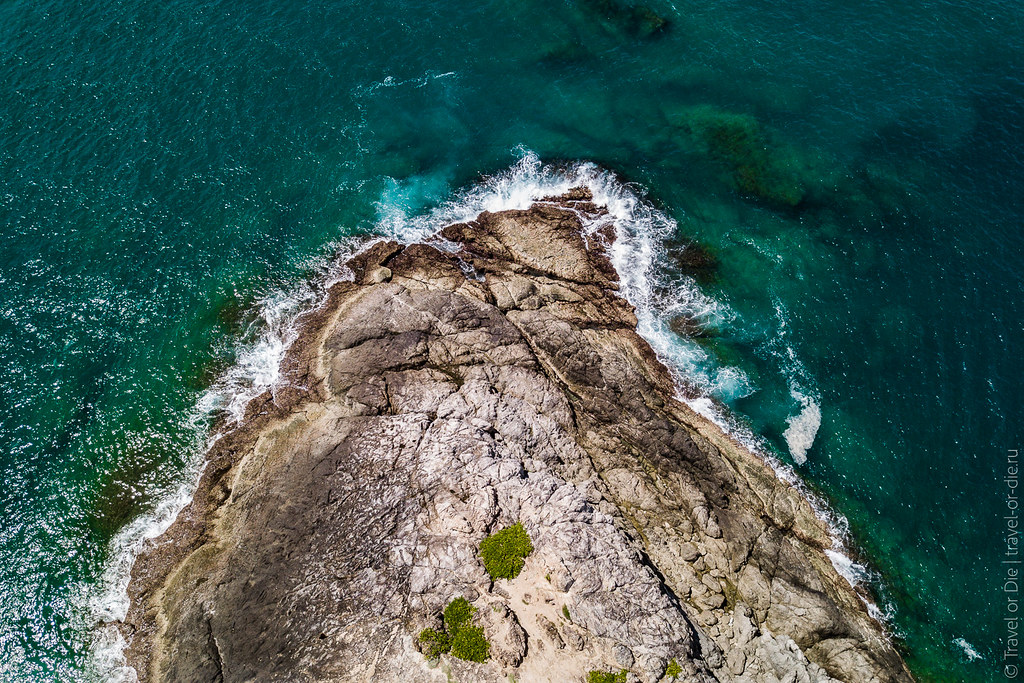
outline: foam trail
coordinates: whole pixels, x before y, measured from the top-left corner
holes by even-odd
[[[796,415],[792,416],[787,420],[788,426],[783,435],[794,460],[799,466],[807,462],[807,452],[812,446],[821,423],[821,409],[815,399],[792,388],[791,393],[802,405],[802,410]]]
[[[853,561],[850,557],[831,549],[825,551],[839,572],[852,583],[857,583],[862,582],[870,577],[870,572],[862,565]]]
[[[953,643],[959,647],[967,657],[969,661],[972,661],[983,658],[981,654],[975,649],[973,645],[961,637],[953,640]]]
[[[824,550],[836,571],[854,588],[865,585],[869,585],[876,582],[878,578],[874,573],[862,564],[856,562],[849,557],[846,550],[837,539],[834,543],[833,548]],[[872,601],[868,600],[858,592],[870,615],[877,621],[884,624],[890,621],[892,614],[882,609]],[[844,523],[843,528],[847,528]]]
[[[774,310],[778,326],[777,331],[765,346],[766,351],[777,359],[789,381],[790,394],[800,406],[799,412],[787,418],[787,426],[783,435],[792,458],[797,465],[806,464],[807,454],[813,444],[821,424],[822,416],[819,397],[814,389],[815,382],[800,360],[789,340],[789,315],[785,307],[777,297],[773,297]]]

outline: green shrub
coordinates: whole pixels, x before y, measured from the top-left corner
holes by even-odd
[[[451,640],[451,656],[467,661],[482,663],[488,660],[490,644],[484,635],[482,627],[467,625],[457,631]]]
[[[444,609],[443,616],[443,620],[445,629],[448,633],[453,635],[465,626],[469,624],[476,609],[463,597],[459,597],[454,600]]]
[[[419,639],[424,648],[426,657],[435,659],[446,653],[466,661],[483,662],[489,658],[490,643],[486,639],[482,628],[471,624],[472,617],[476,610],[465,598],[459,597],[452,601],[443,611],[443,631],[438,631],[431,628],[424,629],[419,635]]]
[[[518,576],[523,567],[525,559],[534,549],[528,534],[520,522],[512,526],[499,531],[483,540],[480,545],[480,554],[488,574],[494,579],[503,578],[512,579]]]
[[[594,670],[590,671],[587,676],[587,683],[625,683],[627,679],[628,669],[623,669],[618,673]]]
[[[426,649],[426,656],[430,659],[436,659],[442,654],[447,653],[451,648],[451,640],[447,633],[437,631],[431,628],[426,628],[419,635],[419,639],[424,645]]]
[[[676,680],[682,672],[682,668],[674,658],[670,660],[670,661],[666,669],[665,676]]]
[[[572,621],[570,615],[569,609],[566,605],[562,605],[562,612],[565,619],[570,622]]]

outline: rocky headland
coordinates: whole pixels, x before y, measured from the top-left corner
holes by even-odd
[[[142,681],[586,681],[882,682],[912,680],[899,655],[825,553],[834,541],[805,498],[759,458],[681,402],[669,373],[637,331],[633,309],[617,292],[617,277],[606,252],[616,237],[614,225],[584,232],[604,215],[582,188],[523,210],[482,214],[470,223],[452,225],[424,244],[377,243],[347,263],[353,279],[334,284],[324,305],[306,317],[283,367],[288,382],[251,402],[243,420],[215,444],[193,501],[136,561],[129,590],[132,606],[121,628],[128,644],[126,655]],[[452,625],[440,615],[460,597],[469,602],[468,619],[488,643],[483,662],[465,661],[419,637],[427,628],[440,635]],[[480,544],[488,536],[520,523],[533,547],[515,578],[491,578],[480,557]]]

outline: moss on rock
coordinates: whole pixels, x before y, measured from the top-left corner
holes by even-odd
[[[422,651],[430,659],[436,659],[442,654],[449,652],[451,648],[451,639],[446,632],[437,630],[430,628],[422,630],[419,636]]]
[[[452,601],[445,609],[443,613],[443,619],[445,630],[450,634],[454,634],[471,622],[472,617],[476,610],[464,597],[459,597]]]

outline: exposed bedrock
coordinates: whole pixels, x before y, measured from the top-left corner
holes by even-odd
[[[617,295],[616,275],[605,254],[614,229],[583,232],[580,218],[603,220],[584,190],[522,210],[481,215],[471,223],[450,226],[428,244],[378,243],[348,263],[355,279],[334,285],[324,306],[309,315],[285,362],[288,384],[251,402],[243,422],[215,445],[195,498],[170,529],[138,558],[130,588],[132,607],[124,625],[129,661],[144,681],[506,681],[583,681],[589,671],[628,672],[628,681],[659,682],[674,659],[681,681],[910,681],[901,659],[823,551],[832,541],[806,500],[759,459],[676,399],[671,377],[639,334],[631,306]],[[447,654],[432,662],[419,651],[417,637],[423,628],[441,628],[440,612],[460,595],[477,608],[474,619],[492,645],[487,663],[464,662]],[[518,578],[490,580],[477,553],[482,538],[520,520],[535,546]]]

